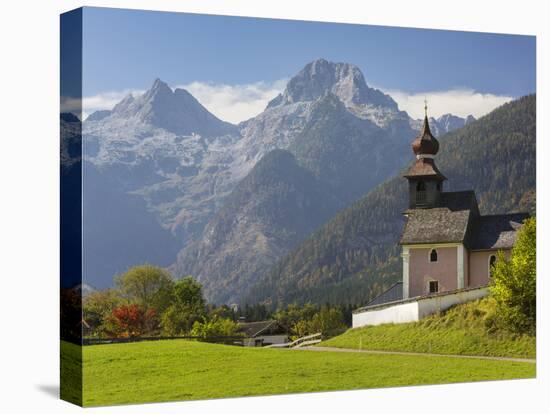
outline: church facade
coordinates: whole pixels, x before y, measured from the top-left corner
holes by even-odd
[[[439,150],[439,142],[431,133],[428,118],[426,113],[420,134],[412,141],[412,149],[417,159],[404,175],[408,182],[409,205],[405,212],[406,222],[399,242],[402,250],[402,281],[395,284],[362,308],[355,310],[352,315],[353,327],[386,323],[399,323],[415,321],[435,312],[444,310],[451,306],[480,298],[487,295],[491,277],[491,269],[501,250],[507,257],[515,243],[518,232],[524,220],[529,217],[528,213],[481,215],[474,191],[443,191],[443,184],[447,179],[436,166],[435,158]]]
[[[474,191],[443,192],[443,184],[446,178],[435,164],[435,157],[439,149],[439,142],[431,133],[427,116],[425,116],[421,132],[412,143],[412,148],[417,160],[404,175],[409,184],[409,206],[405,213],[406,221],[400,242],[402,248],[403,270],[403,299],[408,298],[488,285],[491,277],[491,265],[496,261],[498,250],[508,255],[516,240],[517,231],[529,214],[525,213],[490,215],[480,215]]]

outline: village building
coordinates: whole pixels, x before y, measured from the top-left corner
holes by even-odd
[[[288,342],[289,338],[287,330],[275,320],[265,320],[267,321],[245,322],[238,322],[238,332],[244,334],[243,346],[263,346],[284,344]]]
[[[482,297],[488,293],[492,266],[497,259],[497,252],[502,251],[508,256],[517,238],[517,232],[529,213],[481,215],[474,191],[444,192],[443,187],[446,178],[436,165],[435,157],[439,150],[439,142],[431,133],[426,113],[420,134],[412,141],[412,149],[416,157],[415,162],[403,176],[408,180],[409,206],[404,213],[406,221],[400,241],[403,265],[401,283],[396,283],[365,306],[353,312],[353,327],[358,326],[415,321],[431,313],[443,310],[453,305]]]

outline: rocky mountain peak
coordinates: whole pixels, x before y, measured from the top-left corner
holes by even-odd
[[[135,101],[135,99],[133,95],[132,94],[128,94],[117,104],[114,106],[111,112],[114,114],[121,116],[126,116],[130,114],[130,110],[131,106]]]
[[[169,100],[173,94],[172,89],[164,82],[157,78],[149,90],[142,97],[145,102],[162,102],[162,100]]]
[[[431,117],[429,119],[430,125],[432,132],[439,136],[452,131],[459,128],[463,127],[471,122],[475,121],[475,116],[469,115],[465,118],[460,117],[452,114],[448,113],[442,115],[437,118]],[[418,119],[411,122],[411,126],[416,130],[420,129],[421,123],[422,125],[422,120]]]
[[[136,118],[142,122],[181,135],[189,135],[196,134],[206,136],[220,136],[237,133],[236,127],[219,119],[211,113],[203,106],[185,89],[177,88],[173,90],[164,82],[157,78],[153,83],[150,89],[135,99],[131,94],[127,96],[114,107],[112,112],[115,116],[125,118]]]
[[[309,63],[295,76],[289,81],[284,92],[275,98],[268,104],[268,108],[295,103],[295,102],[314,101],[328,92],[332,92],[347,106],[366,106],[379,107],[397,110],[397,104],[391,97],[374,88],[368,86],[361,71],[357,66],[347,63],[335,63],[321,58]]]

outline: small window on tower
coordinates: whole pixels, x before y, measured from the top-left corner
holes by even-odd
[[[424,182],[422,181],[420,181],[418,182],[416,187],[417,191],[426,191],[426,186]]]
[[[438,285],[438,281],[429,281],[429,294],[438,293],[439,289]]]
[[[437,262],[438,260],[438,254],[436,249],[432,249],[430,252],[430,262]]]
[[[440,193],[442,190],[442,182],[438,182],[437,187],[437,189]]]

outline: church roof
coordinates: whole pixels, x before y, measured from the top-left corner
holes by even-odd
[[[442,192],[439,207],[424,209],[410,209],[405,212],[408,218],[399,244],[455,243],[465,243],[468,239],[469,223],[479,216],[479,212],[474,191],[462,191],[458,192]]]
[[[512,214],[507,214],[483,216],[479,217],[473,224],[473,230],[469,244],[469,248],[475,250],[502,249],[509,249],[513,247],[517,237],[517,230],[521,227],[522,221],[529,217],[529,213],[516,213]]]
[[[408,218],[399,244],[462,243],[471,250],[511,249],[517,239],[517,232],[524,220],[529,217],[529,213],[518,213],[480,216],[474,191],[462,191],[458,192],[442,192],[439,207],[424,209],[410,209],[405,212]]]

